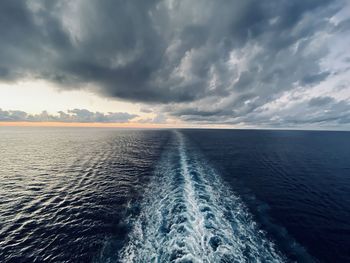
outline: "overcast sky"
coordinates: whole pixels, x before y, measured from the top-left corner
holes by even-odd
[[[203,125],[224,125],[235,127],[288,128],[323,128],[350,129],[350,2],[345,0],[185,0],[154,1],[78,0],[48,1],[44,0],[0,0],[0,121],[118,122],[157,123]]]

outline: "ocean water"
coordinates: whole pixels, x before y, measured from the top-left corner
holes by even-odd
[[[83,128],[2,128],[0,130],[0,262],[233,262],[350,262],[350,132],[221,130],[130,130]]]

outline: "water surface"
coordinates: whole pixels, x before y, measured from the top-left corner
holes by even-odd
[[[2,128],[0,134],[0,262],[40,262],[44,261],[67,262],[313,262],[345,262],[350,260],[350,133],[344,132],[219,130],[136,130],[65,128]]]

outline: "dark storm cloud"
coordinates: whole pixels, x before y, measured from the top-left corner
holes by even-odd
[[[42,1],[2,0],[0,4],[0,78],[4,81],[14,81],[25,78],[45,79],[61,84],[62,89],[82,88],[94,86],[93,91],[106,96],[147,103],[170,103],[169,114],[185,119],[218,120],[222,122],[258,111],[260,107],[274,100],[284,92],[292,90],[298,85],[307,88],[325,80],[334,73],[321,68],[320,62],[328,53],[327,47],[322,44],[322,34],[330,35],[349,30],[348,20],[335,24],[330,20],[344,5],[344,1],[318,0],[279,0],[263,1],[259,0],[177,1],[117,1],[113,0],[67,1]]]
[[[191,114],[191,112],[186,113],[183,118],[188,121],[206,124],[210,123],[223,124],[231,124],[235,125],[240,124],[244,124],[249,126],[270,128],[273,127],[278,127],[291,128],[289,127],[299,128],[312,127],[310,128],[335,127],[342,127],[349,128],[350,122],[350,102],[345,100],[338,101],[330,97],[327,96],[323,97],[317,97],[307,100],[299,101],[292,105],[283,109],[273,110],[252,107],[255,109],[244,112],[228,114],[215,113],[211,115],[202,112]]]
[[[123,123],[128,122],[138,116],[138,115],[126,113],[127,112],[110,112],[106,114],[98,112],[92,112],[88,110],[84,109],[78,109],[68,110],[67,112],[59,111],[57,115],[52,115],[44,111],[40,114],[29,114],[23,111],[11,110],[7,111],[0,109],[0,121],[10,121],[49,122],[71,122],[94,123]]]
[[[350,124],[350,102],[342,100],[340,101],[336,101],[329,97],[318,97],[310,100],[308,104],[310,106],[305,108],[302,115],[293,113],[288,114],[284,119],[284,122],[291,124],[317,124],[322,125],[337,124],[335,125],[344,124]],[[303,105],[299,105],[299,107],[303,107]]]
[[[302,84],[313,84],[321,82],[327,78],[330,74],[329,72],[322,72],[312,75],[306,75],[302,80]]]
[[[332,97],[327,96],[325,97],[316,97],[311,99],[308,104],[311,106],[323,106],[331,103],[335,101],[334,100]]]

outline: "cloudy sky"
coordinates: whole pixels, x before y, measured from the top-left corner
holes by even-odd
[[[56,122],[67,123],[127,123],[143,125],[151,124],[176,126],[206,126],[272,128],[317,128],[350,129],[350,2],[346,0],[186,0],[145,1],[88,0],[0,0],[0,121]]]

